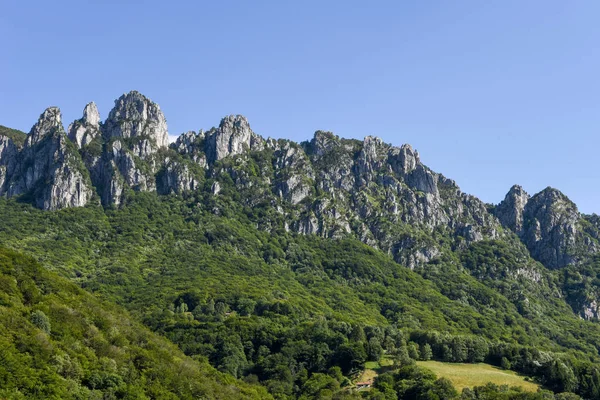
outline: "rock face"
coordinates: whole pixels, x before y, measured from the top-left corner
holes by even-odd
[[[16,144],[7,136],[0,135],[0,196],[6,192],[8,183],[10,178],[13,174],[18,161],[17,158],[19,150]]]
[[[454,182],[430,170],[420,162],[418,153],[408,145],[394,147],[371,135],[362,141],[341,139],[330,132],[317,131],[311,141],[300,144],[285,140],[264,139],[253,133],[247,120],[240,116],[228,116],[223,119],[218,127],[205,132],[189,132],[180,136],[172,147],[182,159],[205,170],[205,176],[213,180],[212,193],[216,196],[229,186],[240,193],[241,200],[245,206],[254,207],[260,204],[271,204],[283,217],[285,230],[334,238],[355,235],[368,244],[387,251],[400,261],[415,268],[439,256],[441,252],[438,244],[433,241],[425,242],[419,239],[421,231],[443,230],[458,238],[456,245],[459,249],[481,239],[498,237],[500,224],[496,218],[489,214],[484,204],[474,197],[463,194]],[[170,166],[162,177],[160,192],[179,192],[189,186],[186,182],[191,182],[183,171],[180,184],[174,175],[178,169]],[[275,229],[271,221],[265,221],[265,229]]]
[[[520,186],[513,186],[506,196],[504,201],[496,207],[495,213],[504,226],[516,233],[527,247],[533,257],[549,268],[562,268],[569,265],[574,265],[599,251],[598,241],[583,231],[582,222],[584,218],[578,211],[576,205],[567,198],[564,194],[557,190],[549,187],[530,198]]]
[[[218,128],[210,131],[205,135],[205,141],[206,145],[205,150],[209,162],[213,163],[226,157],[241,154],[250,149],[255,149],[261,145],[262,139],[253,133],[246,118],[240,115],[231,115],[222,119]]]
[[[144,159],[162,147],[167,147],[169,143],[166,120],[159,106],[147,98],[137,91],[132,91],[123,95],[115,101],[115,106],[110,112],[108,117],[103,126],[103,135],[105,140],[109,141],[114,138],[130,139],[130,150],[140,157]]]
[[[84,109],[82,118],[70,124],[68,130],[68,138],[77,145],[80,149],[89,144],[101,135],[100,130],[100,116],[96,104],[93,102],[87,104]]]
[[[158,182],[158,192],[161,194],[169,194],[173,193],[178,194],[198,189],[200,181],[187,164],[179,162],[175,160],[165,159],[165,166],[159,174],[157,178]]]
[[[75,149],[71,147],[61,122],[60,110],[55,107],[50,107],[44,111],[37,122],[32,128],[25,142],[23,149],[17,154],[16,147],[4,139],[0,141],[5,144],[0,164],[5,164],[6,177],[1,193],[10,197],[23,195],[27,195],[37,207],[47,210],[54,210],[69,207],[76,207],[85,205],[92,197],[93,192],[90,183],[88,173]]]
[[[525,207],[524,212],[524,223],[522,237],[523,241],[529,249],[533,257],[537,259],[550,268],[559,268],[577,262],[577,242],[581,239],[578,230],[578,224],[580,216],[576,206],[563,194],[555,189],[547,188],[532,197]]]
[[[300,146],[292,142],[283,140],[275,142],[271,140],[267,145],[273,150],[273,167],[275,174],[275,185],[274,192],[283,200],[289,202],[293,205],[297,205],[314,192],[314,172],[309,159]]]
[[[106,206],[121,204],[125,195],[128,190],[141,191],[156,191],[156,174],[166,161],[158,157],[157,153],[168,146],[168,133],[166,120],[159,106],[138,92],[133,91],[119,97],[104,124],[100,125],[98,112],[93,102],[84,109],[83,118],[71,124],[69,137],[80,147],[82,156],[86,166],[90,173],[92,182],[100,196],[102,204]],[[86,146],[93,141],[97,141],[96,146]]]
[[[521,235],[523,231],[523,213],[526,205],[529,200],[530,196],[524,191],[522,187],[518,185],[514,185],[509,191],[502,202],[496,207],[496,214],[503,226],[508,228],[517,234]]]

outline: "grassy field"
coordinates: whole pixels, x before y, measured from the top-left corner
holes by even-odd
[[[357,382],[367,381],[371,381],[380,373],[388,367],[390,367],[393,365],[393,361],[389,357],[385,356],[378,362],[369,361],[365,363],[365,367],[364,371],[360,374],[358,376],[355,380]]]
[[[507,371],[487,364],[473,364],[445,363],[434,361],[418,361],[417,365],[430,369],[439,377],[444,377],[450,380],[460,393],[464,387],[484,386],[488,381],[499,385],[520,386],[526,391],[535,392],[540,386],[532,382],[525,381],[524,378],[511,371]]]

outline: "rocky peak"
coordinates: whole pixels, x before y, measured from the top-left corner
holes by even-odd
[[[558,190],[548,187],[531,198],[527,203],[524,210],[522,239],[529,249],[533,257],[537,259],[549,268],[559,268],[577,262],[576,248],[581,239],[581,232],[578,232],[578,223],[580,215],[574,203]]]
[[[166,120],[159,106],[137,91],[131,91],[115,100],[115,106],[110,112],[108,118],[104,124],[103,131],[104,135],[107,140],[114,137],[131,138],[138,138],[149,141],[149,143],[144,143],[138,148],[131,149],[139,156],[143,158],[154,152],[161,147],[167,147],[169,143]]]
[[[494,213],[505,227],[517,233],[534,258],[549,268],[560,268],[578,263],[584,259],[600,251],[598,243],[583,232],[581,223],[583,219],[576,206],[568,197],[556,189],[549,187],[531,197],[519,186],[515,184],[502,202],[496,208]]]
[[[95,103],[93,102],[89,102],[85,107],[83,113],[83,122],[87,123],[88,125],[97,127],[99,126],[100,118],[99,112]]]
[[[388,151],[389,145],[385,144],[381,138],[371,136],[367,136],[364,140],[360,151],[357,158],[355,166],[359,181],[360,186],[367,185],[369,181],[374,180],[374,172],[381,170],[387,161]]]
[[[576,205],[564,194],[559,190],[551,187],[547,187],[535,195],[530,199],[533,201],[540,201],[546,203],[560,202],[576,209]]]
[[[50,107],[43,112],[28,136],[24,147],[14,159],[14,168],[4,189],[9,197],[29,194],[37,207],[48,210],[52,210],[86,205],[92,196],[92,191],[89,182],[89,174],[85,168],[78,152],[69,147],[67,138],[62,125],[60,110],[56,107]]]
[[[411,172],[420,164],[420,160],[418,152],[413,149],[411,145],[407,144],[403,144],[400,148],[396,147],[391,147],[389,154],[389,160],[393,171],[398,175],[403,176]]]
[[[97,137],[100,135],[100,116],[96,104],[93,102],[89,102],[85,107],[83,111],[83,117],[80,119],[75,121],[69,125],[68,132],[68,138],[80,148],[88,144]]]
[[[366,162],[370,163],[374,163],[381,164],[387,157],[387,153],[390,146],[383,142],[382,138],[371,136],[367,136],[363,141],[362,148],[359,157],[363,158]]]
[[[309,148],[309,153],[317,157],[321,157],[330,151],[334,148],[339,145],[339,138],[331,132],[323,131],[319,130],[314,133],[313,139],[310,141]]]
[[[247,119],[241,115],[229,115],[221,120],[219,127],[215,130],[209,131],[206,136],[206,155],[211,164],[228,156],[240,154],[251,148],[253,137],[256,138],[251,129]]]
[[[26,141],[26,146],[30,146],[38,142],[48,134],[64,130],[62,124],[61,113],[59,107],[49,107],[41,114],[36,124],[32,128]]]
[[[523,225],[523,213],[526,205],[530,198],[530,197],[520,185],[513,185],[506,195],[504,200],[496,207],[495,214],[502,224],[505,227],[520,235],[522,233]]]

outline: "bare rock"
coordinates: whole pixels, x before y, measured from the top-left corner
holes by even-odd
[[[92,102],[84,107],[83,116],[81,119],[75,121],[69,125],[68,132],[68,138],[78,146],[79,149],[89,144],[101,135],[100,130],[100,116],[96,104]]]

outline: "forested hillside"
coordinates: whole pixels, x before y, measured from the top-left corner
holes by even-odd
[[[266,390],[236,380],[230,376],[217,372],[201,358],[192,359],[183,355],[176,347],[131,319],[128,313],[116,306],[99,300],[72,283],[43,268],[31,258],[0,247],[0,398],[15,399],[25,398],[48,399],[111,399],[115,398],[138,399],[154,398],[171,399],[195,399],[201,397],[228,399],[235,398],[267,398]]]
[[[595,323],[579,319],[562,300],[551,298],[557,278],[547,272],[542,284],[528,284],[528,279],[510,276],[515,264],[539,269],[518,243],[482,242],[456,255],[451,254],[430,264],[423,276],[394,262],[388,256],[353,239],[331,240],[282,232],[268,233],[254,227],[241,207],[231,203],[227,214],[216,216],[208,211],[215,206],[207,199],[141,194],[133,194],[120,210],[105,210],[97,206],[46,212],[13,201],[0,200],[0,213],[5,216],[0,238],[4,244],[36,256],[44,265],[78,283],[85,289],[124,306],[151,329],[176,343],[187,356],[204,356],[220,371],[250,382],[261,382],[276,398],[301,397],[311,378],[339,370],[338,380],[324,382],[349,396],[343,388],[367,360],[379,360],[385,353],[401,362],[425,357],[452,362],[487,362],[498,365],[508,362],[514,370],[524,372],[557,391],[577,391],[592,399],[596,385],[586,381],[600,378],[596,365],[600,333]],[[494,272],[483,274],[482,265]]]

